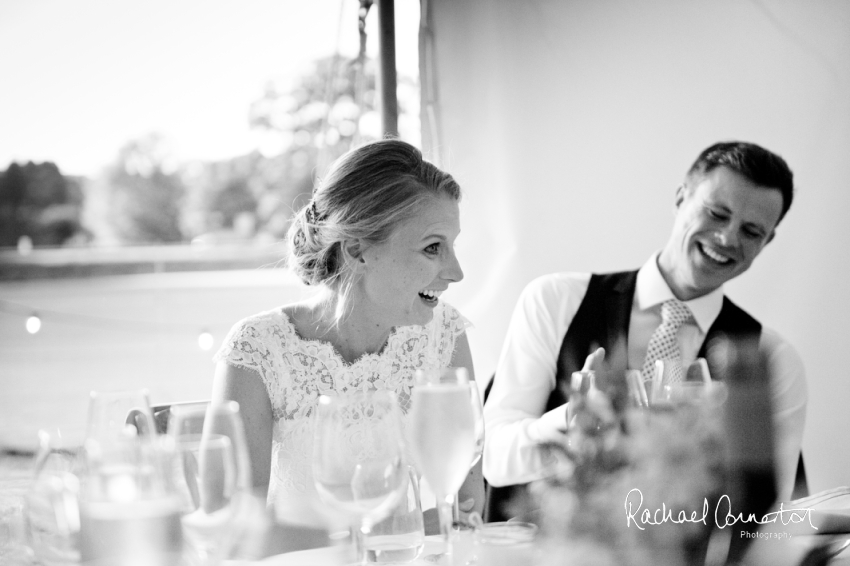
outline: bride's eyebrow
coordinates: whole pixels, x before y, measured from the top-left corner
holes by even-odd
[[[447,242],[447,238],[444,235],[431,232],[426,232],[423,236],[421,240],[424,241],[431,239],[437,239],[443,242]]]

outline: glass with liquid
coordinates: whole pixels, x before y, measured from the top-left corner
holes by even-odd
[[[462,368],[449,368],[442,371],[421,371],[417,372],[411,399],[408,430],[411,451],[416,462],[416,466],[435,493],[440,520],[440,528],[447,555],[451,553],[452,503],[458,490],[468,474],[470,465],[474,458],[476,438],[475,421],[471,400],[470,385],[466,371]]]
[[[407,491],[408,466],[405,461],[399,409],[396,396],[390,391],[369,391],[331,397],[322,395],[319,399],[315,423],[312,466],[315,486],[321,500],[349,521],[358,561],[365,564],[368,560],[365,538],[374,526],[391,514]]]
[[[366,560],[370,562],[385,563],[401,563],[413,561],[422,553],[425,541],[423,520],[418,479],[415,471],[412,467],[408,469],[408,479],[407,487],[400,500],[389,516],[371,527],[369,533],[364,535],[364,544],[366,551]]]
[[[161,566],[175,566],[179,564],[183,541],[178,499],[166,472],[174,456],[173,444],[166,439],[127,434],[101,443],[89,438],[86,445],[87,469],[81,480],[79,506],[81,563],[106,564],[113,566],[140,566],[154,564]]]
[[[153,564],[165,566],[175,566],[179,564],[182,547],[181,524],[176,500],[168,498],[124,502],[108,501],[83,501],[80,507],[81,549],[82,560],[108,562],[117,566],[131,566]]]

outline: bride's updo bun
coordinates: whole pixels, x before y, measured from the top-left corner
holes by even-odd
[[[384,242],[399,223],[415,215],[421,203],[427,199],[444,196],[460,200],[460,187],[452,177],[424,159],[420,150],[407,143],[394,138],[369,143],[346,153],[332,164],[328,173],[319,183],[310,202],[295,215],[288,233],[289,252],[287,265],[308,285],[325,284],[333,288],[346,280],[345,263],[341,255],[341,242],[358,239],[371,243]]]

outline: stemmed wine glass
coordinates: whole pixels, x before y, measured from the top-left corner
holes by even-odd
[[[471,387],[466,370],[462,368],[448,368],[444,370],[421,370],[416,373],[408,424],[412,451],[417,467],[435,493],[439,515],[440,529],[447,555],[451,553],[452,507],[458,490],[462,484],[475,458],[476,442],[476,422],[471,395]]]
[[[168,428],[168,435],[174,442],[175,455],[171,470],[171,477],[178,495],[182,529],[191,563],[206,566],[220,563],[234,542],[235,524],[244,503],[250,495],[251,481],[250,461],[238,403],[229,401],[220,404],[198,403],[174,406]]]
[[[315,428],[314,447],[312,464],[315,486],[322,501],[344,514],[352,525],[351,530],[360,565],[368,562],[363,538],[377,522],[389,515],[407,489],[408,466],[404,459],[404,448],[399,408],[396,396],[390,391],[370,391],[332,397],[324,396],[319,397]]]

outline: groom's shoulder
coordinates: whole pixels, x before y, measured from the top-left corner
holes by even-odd
[[[528,283],[523,292],[523,296],[527,298],[537,297],[546,300],[551,300],[568,296],[583,295],[586,290],[592,274],[588,272],[555,272],[539,276]]]

